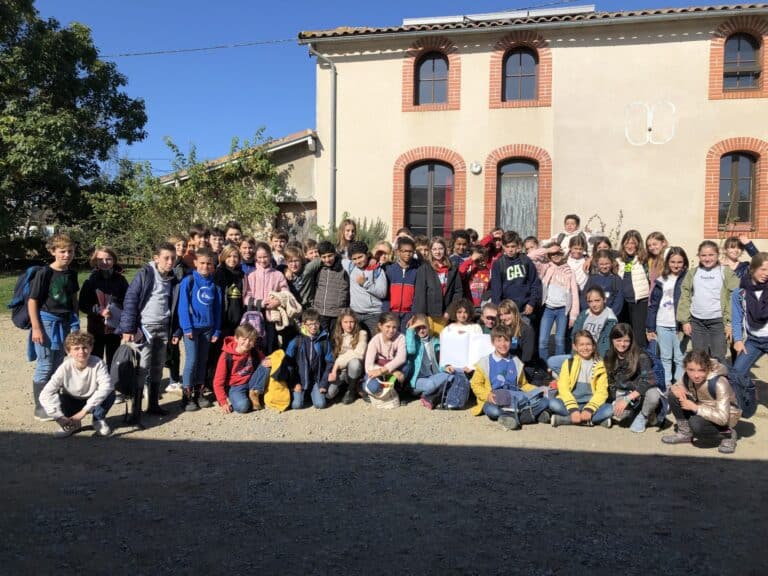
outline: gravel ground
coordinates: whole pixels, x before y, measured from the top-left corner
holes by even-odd
[[[738,426],[741,435],[736,454],[724,457],[713,448],[662,445],[655,427],[640,435],[621,429],[533,426],[511,433],[482,417],[474,418],[467,412],[428,412],[415,401],[394,411],[377,411],[365,403],[279,414],[267,411],[245,415],[223,415],[216,408],[179,414],[177,395],[162,400],[175,410],[166,418],[145,418],[146,430],[121,427],[123,407],[115,406],[108,421],[117,429],[111,439],[94,438],[90,428],[65,441],[49,437],[55,425],[32,420],[31,363],[24,361],[24,336],[5,316],[0,318],[0,473],[3,513],[0,517],[2,573],[11,574],[268,574],[598,574],[765,574],[768,556],[762,547],[768,510],[768,447],[768,389],[763,385],[758,414]]]

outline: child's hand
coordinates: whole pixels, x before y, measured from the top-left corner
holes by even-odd
[[[569,318],[568,327],[570,328],[568,329],[573,328],[574,322],[575,324],[575,319],[573,318]]]
[[[576,425],[580,424],[582,421],[581,417],[581,413],[578,411],[573,411],[575,412],[571,412],[569,416],[572,423]]]
[[[683,400],[687,398],[685,388],[681,385],[675,384],[671,386],[670,390],[675,397],[682,403]]]
[[[171,340],[172,345],[176,346],[179,342],[179,337],[174,336]],[[129,336],[131,341],[133,340],[133,336],[131,335],[124,335],[124,337],[125,339],[125,336]]]
[[[463,370],[464,373],[467,374],[471,373],[474,371],[473,367],[464,367]]]
[[[273,297],[270,297],[267,301],[265,307],[265,308],[270,309],[275,309],[279,307],[280,306],[280,302],[277,298]]]
[[[261,362],[261,366],[267,368],[271,368],[272,364],[271,358],[267,357]]]
[[[320,390],[319,390],[321,394],[326,394],[327,390],[326,388],[320,388]]]
[[[451,374],[453,374],[455,371],[454,367],[450,365],[446,365],[444,368],[445,372]]]
[[[736,351],[738,355],[745,354],[747,351],[745,345],[743,341],[735,341],[733,345],[734,350]]]
[[[592,418],[592,414],[590,412],[586,411],[581,411],[580,414],[580,422],[585,424],[590,422]]]
[[[745,245],[750,242],[750,241],[749,237],[745,234],[743,233],[738,235],[739,242],[743,245]]]
[[[531,315],[532,314],[534,310],[532,306],[530,304],[526,304],[526,305],[523,310],[523,314],[527,316]]]
[[[294,392],[300,392],[302,391],[302,387],[301,384],[296,384],[294,387]]]
[[[331,370],[328,375],[328,381],[331,382],[335,382],[337,378],[337,374],[335,370],[336,369],[332,370]]]
[[[356,279],[357,284],[361,286],[365,283],[366,279],[364,275],[365,274],[360,274]]]
[[[618,419],[621,415],[626,409],[628,405],[628,401],[625,399],[619,399],[614,402],[614,414]]]
[[[227,404],[225,404],[220,406],[221,411],[225,414],[228,414],[232,412],[232,408],[231,405]]]
[[[692,333],[692,327],[691,323],[687,322],[682,326],[684,334],[689,337],[691,337]]]
[[[192,340],[193,340],[193,333],[186,333],[185,336],[187,339]]]
[[[122,343],[126,343],[135,341],[134,340],[134,335],[132,334],[124,333],[122,336]],[[173,338],[171,343],[175,344],[178,342],[173,342]],[[33,342],[34,340],[34,331],[33,333]]]
[[[487,400],[488,402],[495,405],[497,402],[495,395],[495,394],[493,391],[488,395]]]
[[[34,343],[41,344],[41,346],[44,342],[44,337],[43,332],[41,329],[37,328],[32,328],[32,342]],[[124,337],[126,336],[128,335],[124,335]]]
[[[646,336],[647,340],[651,341],[655,341],[657,338],[656,333],[653,331],[646,331]]]
[[[80,421],[86,416],[87,412],[85,410],[81,410],[78,412],[70,417],[70,421],[75,421],[79,422]]]
[[[698,405],[686,396],[680,402],[681,409],[693,412],[697,412],[698,408]]]
[[[218,336],[212,336],[210,340],[211,343],[214,343],[218,341]]]

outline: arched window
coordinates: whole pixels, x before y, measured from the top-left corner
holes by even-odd
[[[446,56],[439,52],[429,52],[420,60],[416,68],[415,87],[415,105],[432,104],[448,103],[448,75],[449,69],[448,60]]]
[[[430,161],[412,166],[408,171],[406,181],[406,201],[405,226],[411,229],[414,234],[422,234],[428,236],[446,236],[452,232],[453,224],[454,178],[453,168],[449,165]]]
[[[503,76],[502,101],[529,100],[535,100],[537,96],[537,89],[538,57],[535,50],[528,48],[514,48],[507,53],[503,61]]]
[[[754,223],[755,171],[756,159],[751,155],[741,152],[735,152],[721,156],[720,163],[719,197],[718,212],[718,227],[726,228],[736,223],[746,223],[750,224]]]
[[[515,158],[499,164],[498,169],[496,217],[496,225],[504,229],[517,231],[524,238],[530,235],[537,235],[538,227],[538,163],[529,159]]]
[[[725,42],[723,74],[723,90],[758,88],[758,80],[761,73],[759,55],[760,46],[758,41],[750,35],[742,33],[738,33],[729,37]]]

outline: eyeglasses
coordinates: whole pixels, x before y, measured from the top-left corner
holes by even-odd
[[[496,322],[496,321],[498,317],[496,316],[483,316],[483,320],[489,321],[487,320],[489,320],[492,322]]]
[[[304,322],[304,325],[308,327],[319,327],[320,325],[320,323],[315,321],[308,321]]]

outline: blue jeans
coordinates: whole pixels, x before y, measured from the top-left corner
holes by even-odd
[[[549,369],[553,372],[555,376],[559,376],[563,363],[567,360],[573,357],[571,354],[564,354],[560,355],[554,355],[549,357],[546,362]]]
[[[669,387],[675,377],[675,381],[681,381],[684,373],[683,359],[685,346],[685,339],[682,341],[678,339],[676,328],[657,326],[656,331],[660,359],[664,370],[665,384]],[[673,362],[675,368],[673,376]]]
[[[546,395],[541,396],[539,390],[530,392],[510,391],[512,398],[512,402],[509,406],[513,406],[521,409],[530,407],[534,417],[536,417],[549,407],[549,401]],[[487,415],[491,420],[496,420],[505,412],[501,409],[508,405],[498,405],[487,402],[483,404],[483,413]]]
[[[325,393],[321,392],[319,385],[314,385],[309,392],[313,406],[318,409],[323,409],[327,407],[327,401]],[[298,392],[294,391],[292,393],[292,403],[291,408],[294,410],[304,409],[305,405],[305,398],[308,391],[304,390]]]
[[[414,384],[413,389],[414,393],[428,396],[434,393],[443,387],[447,382],[451,380],[452,376],[451,374],[441,372],[426,378],[418,378]]]
[[[234,411],[240,413],[248,413],[252,408],[251,402],[248,394],[250,390],[255,390],[263,394],[266,386],[267,380],[270,374],[270,369],[259,365],[256,369],[247,383],[239,386],[229,388],[228,397]]]
[[[593,424],[597,424],[611,417],[613,413],[613,407],[611,403],[604,403],[593,415],[591,421]],[[552,414],[568,417],[570,414],[562,401],[559,398],[549,399],[549,409]],[[579,404],[579,409],[582,410],[586,404]]]
[[[63,343],[60,350],[52,350],[50,335],[54,322],[42,320],[43,336],[43,344],[34,343],[34,347],[37,358],[35,369],[33,376],[33,382],[41,384],[46,384],[63,361],[66,355]],[[70,326],[69,322],[63,322],[65,335],[69,334]]]
[[[566,307],[553,308],[545,307],[542,314],[540,327],[539,340],[539,354],[540,358],[546,361],[549,357],[549,341],[550,335],[553,325],[555,325],[555,355],[563,355],[565,352],[565,339],[568,326],[568,320],[566,312]]]
[[[62,413],[68,418],[79,412],[86,404],[88,398],[77,398],[63,392],[60,396],[60,404]],[[113,390],[103,401],[92,410],[92,416],[94,420],[104,420],[106,415],[113,405],[116,397],[116,395]]]
[[[768,337],[760,338],[749,335],[744,343],[747,352],[738,355],[733,367],[733,371],[738,374],[743,376],[748,377],[750,369],[761,356],[768,353]]]
[[[210,341],[213,332],[212,329],[193,329],[193,337],[191,340],[184,335],[183,338],[185,353],[185,360],[183,374],[183,387],[185,390],[190,388],[202,386],[205,381],[207,359],[210,346]]]

